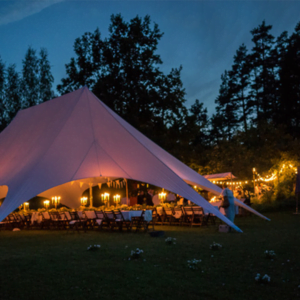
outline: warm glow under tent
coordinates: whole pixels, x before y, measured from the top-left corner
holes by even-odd
[[[203,177],[211,181],[226,180],[230,180],[238,177],[234,176],[231,172],[227,172],[225,173],[220,173],[216,174],[204,175]]]
[[[138,180],[162,187],[174,193],[179,194],[214,214],[237,231],[242,231],[204,199],[192,188],[188,184],[195,185],[219,195],[221,189],[207,180],[162,149],[131,126],[110,109],[85,87],[78,90],[36,106],[20,111],[11,123],[0,135],[0,191],[0,197],[6,197],[0,209],[0,220],[4,219],[8,214],[25,202],[37,195],[46,196],[55,195],[58,190],[66,193],[61,197],[61,202],[71,207],[78,207],[82,191],[88,187],[83,184],[105,182],[112,178],[124,178]],[[242,203],[235,203],[246,208],[263,217],[258,213]]]

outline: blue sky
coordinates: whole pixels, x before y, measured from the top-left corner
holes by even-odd
[[[20,72],[22,65],[22,60],[29,45],[38,50],[42,47],[47,48],[56,86],[65,75],[65,65],[74,54],[73,49],[74,40],[86,32],[93,32],[98,26],[103,37],[107,36],[111,15],[119,13],[128,21],[137,15],[142,17],[149,13],[152,21],[157,23],[164,34],[159,44],[158,50],[163,62],[161,69],[167,73],[174,67],[183,66],[182,79],[186,92],[187,106],[191,105],[198,98],[208,109],[210,114],[214,112],[214,101],[218,94],[221,74],[232,65],[234,55],[238,47],[244,42],[250,50],[252,46],[250,31],[264,20],[268,24],[273,25],[272,34],[276,37],[286,29],[290,35],[300,20],[300,1],[248,1],[244,0],[228,1],[153,1],[138,0],[134,1],[70,0],[0,0],[0,54],[6,65],[15,63]]]

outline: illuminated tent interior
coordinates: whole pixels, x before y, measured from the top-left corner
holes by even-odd
[[[216,174],[204,175],[203,177],[207,179],[207,180],[214,181],[230,180],[238,177],[234,176],[231,172],[227,172],[225,173],[220,173]]]
[[[80,195],[87,186],[77,184],[81,182],[96,184],[103,182],[109,178],[124,178],[137,180],[161,187],[186,198],[214,214],[237,231],[242,231],[204,199],[192,188],[188,184],[196,185],[219,196],[221,189],[182,163],[144,136],[121,118],[103,103],[85,87],[78,90],[35,106],[20,111],[11,123],[0,135],[0,194],[6,197],[0,208],[0,220],[4,219],[7,215],[26,201],[38,195],[49,198],[60,191],[61,203],[73,207],[78,207]],[[235,203],[263,217],[252,209],[240,202]]]

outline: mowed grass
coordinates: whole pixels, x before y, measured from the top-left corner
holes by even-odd
[[[165,238],[154,238],[145,233],[93,232],[39,231],[33,230],[16,232],[6,231],[0,232],[0,300],[13,299],[39,299],[43,300],[58,299],[173,299],[300,299],[300,215],[294,215],[290,212],[266,214],[271,218],[271,222],[265,221],[255,216],[237,218],[236,223],[245,233],[219,233],[216,227],[199,228],[156,226],[155,230],[165,230]],[[257,284],[254,279],[257,273],[268,274],[271,278],[270,285]],[[141,258],[135,261],[127,261],[131,250],[138,248],[145,250]],[[187,267],[187,259],[202,259],[198,270],[192,270]],[[274,250],[277,258],[272,261],[264,257],[264,250]],[[164,239],[169,236],[177,238],[177,245],[167,245]],[[222,249],[213,251],[208,248],[214,241],[223,245]],[[87,251],[87,247],[92,244],[101,244],[99,251]]]

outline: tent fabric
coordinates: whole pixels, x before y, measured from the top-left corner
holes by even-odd
[[[50,199],[56,195],[61,197],[63,204],[69,207],[73,208],[77,208],[81,205],[80,198],[83,192],[91,186],[96,186],[100,184],[106,183],[116,179],[117,178],[96,177],[92,178],[88,178],[80,180],[68,182],[58,186],[56,186],[39,194],[38,196]]]
[[[233,179],[238,177],[234,176],[231,172],[228,172],[224,173],[214,174],[206,175],[202,176],[208,180],[228,180]]]
[[[108,108],[111,112],[111,113],[130,134],[138,138],[139,142],[150,151],[169,168],[187,183],[187,184],[201,188],[210,192],[218,196],[221,194],[222,190],[221,188],[214,184],[204,177],[190,168],[170,154],[141,133],[125,121],[115,113]],[[269,219],[255,210],[245,204],[239,200],[235,198],[235,205],[239,206],[251,212],[264,219],[269,220]]]
[[[181,195],[208,210],[236,230],[241,231],[237,226],[230,221],[182,180],[180,174],[181,164],[178,170],[179,174],[175,172],[168,165],[172,159],[165,162],[153,151],[144,145],[142,141],[145,137],[137,131],[132,132],[132,127],[101,102],[101,101],[85,87],[78,90],[27,109],[20,111],[11,123],[0,135],[0,184],[9,187],[5,200],[0,208],[0,221],[21,204],[37,195],[41,195],[54,188],[61,189],[66,188],[65,184],[74,181],[93,178],[112,177],[138,180],[162,187],[170,191]],[[72,195],[67,199],[61,198],[61,202],[73,206],[77,206],[78,199],[73,199]],[[207,181],[207,188],[214,190],[214,185],[199,175],[203,180],[202,185]],[[188,172],[183,167],[182,172]]]

